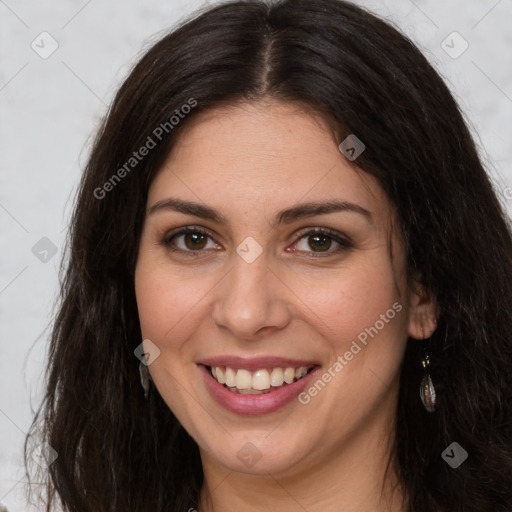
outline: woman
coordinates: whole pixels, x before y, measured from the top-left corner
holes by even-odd
[[[169,34],[146,53],[123,84],[98,135],[80,187],[70,234],[70,254],[51,342],[46,397],[32,427],[58,455],[48,468],[47,511],[59,500],[66,511],[129,511],[323,510],[432,512],[512,511],[511,365],[512,361],[512,239],[504,213],[486,175],[457,106],[444,83],[412,43],[385,22],[350,3],[337,0],[285,0],[268,4],[257,1],[227,3],[207,10]]]

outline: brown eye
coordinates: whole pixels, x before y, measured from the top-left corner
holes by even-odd
[[[332,255],[338,254],[352,247],[352,243],[348,238],[341,234],[324,228],[316,228],[314,229],[302,234],[299,239],[294,245],[293,251],[297,250],[308,254],[312,257],[322,257],[325,255],[321,255],[318,253],[325,253],[326,257]],[[338,248],[334,250],[329,250],[332,248],[333,244]]]
[[[319,251],[323,252],[329,249],[332,243],[332,239],[328,236],[315,234],[308,237],[308,242],[309,246],[313,248],[316,247]]]
[[[182,234],[185,245],[188,249],[193,250],[203,249],[207,240],[206,234],[198,233],[188,233],[183,235]]]
[[[201,252],[205,252],[204,249],[215,248],[217,244],[216,245],[209,233],[199,228],[191,227],[187,227],[175,233],[166,236],[161,242],[168,250],[194,256],[198,256]],[[213,245],[208,248],[208,242],[211,241]]]

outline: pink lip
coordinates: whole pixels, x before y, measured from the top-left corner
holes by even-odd
[[[320,363],[316,361],[297,360],[293,359],[267,356],[251,358],[250,359],[234,356],[218,356],[202,360],[197,363],[207,366],[230,367],[236,369],[245,369],[249,371],[252,371],[265,368],[274,368],[276,367],[285,368],[289,367],[298,368],[302,366],[308,366],[317,365]]]
[[[198,365],[203,375],[206,387],[214,400],[228,411],[237,414],[250,415],[267,414],[275,411],[286,405],[296,398],[318,372],[319,367],[314,368],[311,372],[301,379],[291,384],[285,385],[272,392],[258,395],[247,395],[235,393],[230,391],[223,385],[213,378],[208,368],[201,363]],[[254,369],[253,360],[251,362],[251,367],[236,365],[232,359],[221,358],[224,363],[228,361],[236,368]],[[276,365],[262,364],[262,359],[258,360],[259,368],[263,368]],[[304,366],[308,364],[297,364],[294,360],[292,367]],[[215,362],[214,366],[225,366],[226,364],[218,364]],[[217,362],[221,362],[220,357]],[[285,367],[290,365],[286,364]]]

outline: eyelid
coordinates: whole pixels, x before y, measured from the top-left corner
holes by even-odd
[[[199,255],[200,252],[205,252],[204,250],[194,251],[190,250],[188,251],[180,249],[174,249],[170,248],[170,244],[172,239],[176,237],[184,235],[190,233],[200,233],[206,236],[212,240],[215,244],[219,245],[215,239],[215,236],[206,228],[198,226],[192,225],[177,228],[177,229],[167,233],[163,236],[160,243],[169,250],[173,252],[177,252],[186,253],[194,255],[195,254]]]
[[[303,228],[294,234],[294,239],[293,246],[302,240],[307,235],[311,236],[317,234],[324,235],[340,245],[341,248],[333,251],[318,252],[312,251],[298,251],[302,253],[310,254],[312,258],[333,256],[349,249],[353,246],[351,239],[342,233],[329,228],[316,226]],[[176,237],[191,233],[200,233],[211,239],[215,244],[219,245],[215,238],[216,238],[209,229],[200,226],[192,225],[184,226],[164,235],[160,243],[171,252],[185,254],[191,256],[199,256],[204,252],[209,252],[203,249],[195,251],[172,248],[170,246],[171,240]]]
[[[308,228],[303,228],[294,234],[296,237],[301,238],[308,234],[311,235],[316,233],[321,234],[327,235],[335,239],[339,239],[340,243],[344,243],[348,244],[352,242],[351,241],[348,236],[347,236],[342,233],[330,228],[324,227],[306,227]]]
[[[306,236],[312,236],[316,234],[323,235],[331,239],[341,247],[335,250],[321,251],[317,252],[313,251],[300,251],[309,255],[308,258],[318,258],[336,256],[345,251],[353,247],[353,243],[351,239],[344,234],[330,228],[322,227],[307,227],[309,228],[304,228],[295,234],[296,240],[293,244],[295,245]]]

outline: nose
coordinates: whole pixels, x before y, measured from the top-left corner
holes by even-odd
[[[213,322],[219,329],[228,331],[236,339],[248,341],[260,339],[286,327],[291,319],[291,313],[290,300],[293,294],[278,275],[276,271],[270,267],[264,252],[254,261],[249,263],[237,254],[233,256],[234,262],[232,268],[215,288],[215,294],[213,312]]]

